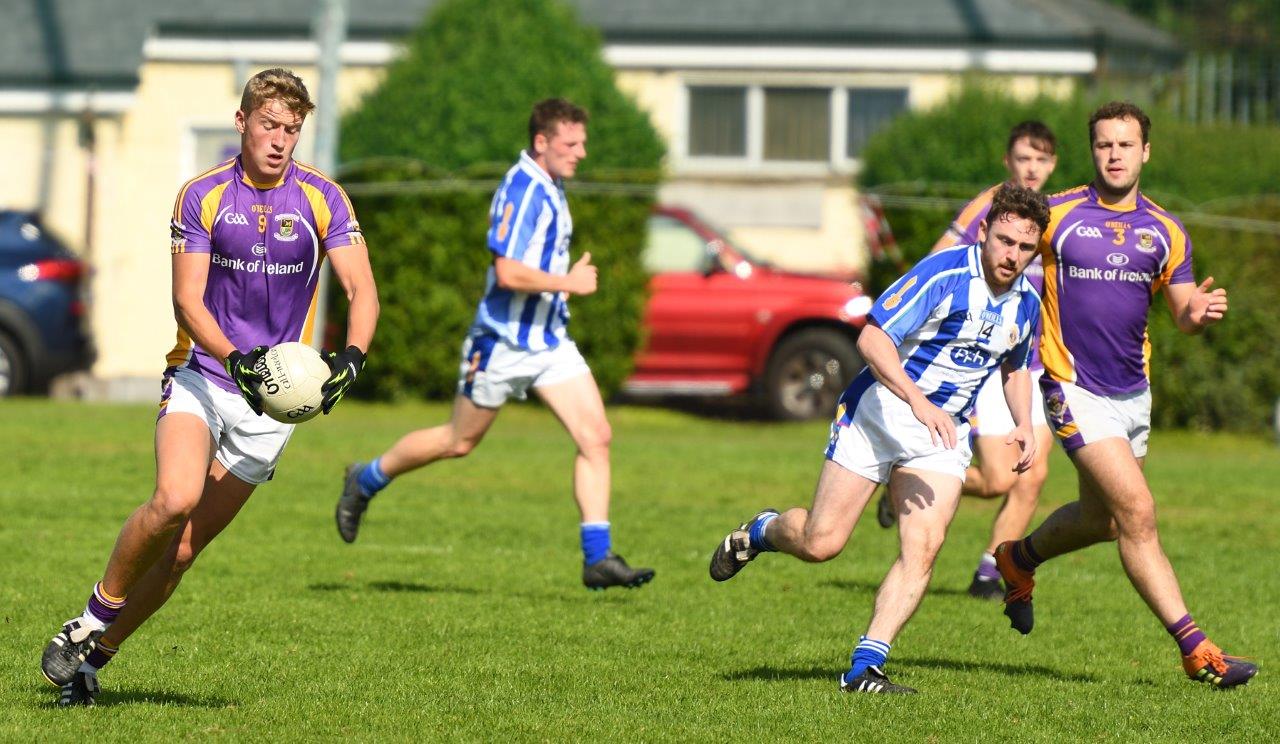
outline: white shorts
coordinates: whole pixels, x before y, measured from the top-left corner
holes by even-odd
[[[827,458],[848,470],[878,483],[886,483],[893,468],[902,467],[945,473],[963,481],[972,455],[968,440],[969,426],[967,422],[956,422],[957,446],[952,450],[932,443],[929,430],[915,418],[910,406],[876,381],[859,397],[848,404],[854,409],[849,411],[843,401],[838,409],[826,454]]]
[[[1014,422],[1005,398],[1001,373],[997,370],[986,381],[979,390],[970,420],[975,436],[1007,436],[1014,428]],[[1031,386],[1031,419],[1033,426],[1047,426],[1042,393],[1039,384],[1039,380],[1043,373],[1043,368],[1030,372]]]
[[[573,340],[565,338],[554,348],[538,351],[520,349],[493,335],[484,334],[476,336],[468,336],[463,345],[458,386],[458,393],[468,398],[479,407],[498,408],[510,398],[526,399],[528,389],[552,385],[577,377],[590,374],[590,369]]]
[[[1107,396],[1097,395],[1071,383],[1055,381],[1046,376],[1041,379],[1049,425],[1066,451],[1071,452],[1087,444],[1108,438],[1116,437],[1128,440],[1134,456],[1140,458],[1146,455],[1150,428],[1151,398],[1149,389],[1126,394]]]
[[[278,422],[265,415],[256,415],[240,395],[225,390],[188,368],[178,368],[164,378],[158,419],[170,414],[185,413],[195,415],[205,422],[215,442],[215,457],[235,477],[249,484],[258,485],[270,479],[295,426]]]

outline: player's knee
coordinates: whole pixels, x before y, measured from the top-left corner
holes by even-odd
[[[1017,480],[1018,474],[1011,470],[1000,469],[997,472],[985,474],[987,486],[986,492],[982,495],[988,498],[992,498],[1004,495],[1012,491]]]
[[[200,492],[191,492],[187,489],[175,488],[163,484],[158,485],[147,507],[153,518],[166,528],[171,528],[182,524],[187,519],[199,500]]]
[[[1158,534],[1155,511],[1153,506],[1128,509],[1118,515],[1113,522],[1114,528],[1118,535],[1130,540],[1141,541],[1147,541],[1157,539]]]
[[[469,455],[475,448],[478,444],[479,440],[475,438],[455,438],[450,441],[449,447],[445,454],[451,458],[460,458]]]
[[[607,453],[612,441],[612,430],[610,424],[606,421],[601,421],[588,427],[580,436],[579,445],[584,454],[589,454]]]

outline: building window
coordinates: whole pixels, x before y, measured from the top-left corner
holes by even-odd
[[[747,151],[746,132],[746,105],[747,91],[743,87],[698,86],[689,88],[689,156],[744,157]]]
[[[764,159],[769,160],[792,161],[826,161],[830,159],[830,90],[817,88],[766,88],[764,100]]]
[[[846,154],[850,159],[859,157],[868,140],[900,113],[907,109],[907,90],[898,88],[849,88],[847,94],[847,111]]]

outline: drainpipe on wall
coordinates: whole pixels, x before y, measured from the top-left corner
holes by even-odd
[[[92,95],[90,95],[78,121],[78,141],[84,155],[85,181],[85,197],[83,247],[82,259],[89,274],[82,286],[82,300],[84,304],[84,318],[92,318],[92,294],[90,290],[95,266],[95,247],[94,243],[95,225],[96,179],[96,117],[92,108]]]

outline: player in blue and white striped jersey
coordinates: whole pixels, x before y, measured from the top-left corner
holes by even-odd
[[[887,483],[899,513],[900,553],[881,586],[870,625],[854,650],[850,668],[841,678],[841,689],[853,692],[915,692],[888,680],[882,668],[894,638],[915,611],[927,587],[933,564],[958,503],[969,459],[967,415],[983,382],[999,367],[1004,380],[1004,393],[1015,427],[1006,442],[1021,449],[1020,470],[1029,466],[1037,449],[1031,423],[1028,363],[1031,345],[1038,341],[1039,296],[1021,274],[1035,256],[1039,239],[1049,221],[1047,200],[1032,189],[1007,184],[997,191],[976,244],[961,246],[926,257],[876,301],[857,345],[868,366],[851,383],[840,400],[811,510],[797,507],[782,514],[767,508],[726,536],[712,556],[710,573],[718,582],[730,578],[761,552],[781,551],[811,562],[827,561],[840,553],[878,483]]]
[[[569,251],[572,223],[562,181],[575,175],[577,163],[585,157],[587,112],[564,99],[548,99],[535,104],[529,122],[530,144],[506,175],[491,204],[487,245],[492,257],[483,298],[463,347],[457,395],[449,423],[408,433],[377,459],[348,467],[335,516],[343,540],[353,542],[371,498],[401,474],[443,459],[467,455],[482,439],[504,403],[511,398],[523,399],[532,387],[565,426],[578,448],[574,472],[574,496],[580,511],[584,585],[592,589],[642,585],[654,577],[653,569],[633,568],[611,550],[609,427],[602,399],[590,369],[567,332],[569,294],[587,295],[597,291],[597,271],[587,251],[572,266]]]

